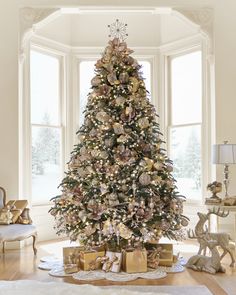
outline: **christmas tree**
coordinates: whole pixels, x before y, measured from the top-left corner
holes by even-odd
[[[61,184],[62,191],[61,195],[54,198],[54,205],[49,212],[56,218],[57,234],[66,233],[72,240],[76,240],[85,245],[92,246],[103,245],[119,247],[135,243],[157,241],[163,236],[175,239],[179,239],[181,226],[187,226],[188,220],[183,214],[183,197],[178,194],[174,179],[172,175],[172,162],[167,158],[157,120],[157,114],[149,99],[149,95],[146,89],[140,66],[137,61],[130,55],[133,51],[129,49],[124,41],[124,29],[117,20],[116,26],[110,29],[116,32],[115,38],[109,42],[102,56],[95,65],[95,75],[91,82],[91,91],[88,95],[88,102],[86,107],[84,123],[77,132],[79,141],[73,150],[66,175]]]

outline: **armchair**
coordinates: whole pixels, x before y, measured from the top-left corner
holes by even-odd
[[[8,224],[0,225],[0,243],[2,243],[2,252],[5,253],[5,244],[6,242],[19,241],[24,240],[30,237],[34,238],[33,239],[33,247],[34,255],[36,255],[37,251],[35,244],[36,244],[37,232],[36,228],[34,225],[30,224],[22,224],[14,223],[12,224]],[[6,192],[4,188],[0,187],[0,210],[4,208],[6,205]]]

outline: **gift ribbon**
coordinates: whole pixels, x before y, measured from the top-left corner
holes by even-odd
[[[94,261],[93,259],[90,263],[89,261],[89,270],[95,270],[99,268],[99,264],[102,263],[102,264],[106,262],[108,257],[104,256],[98,256]]]
[[[108,260],[107,262],[106,260],[105,268],[105,272],[107,272],[111,271],[111,270],[114,264],[115,265],[119,265],[119,257],[117,257],[113,252],[113,257],[111,259],[108,257],[107,256]]]
[[[162,253],[162,249],[163,248],[159,247],[158,248],[148,251],[147,262],[148,267],[156,269],[158,267],[159,263],[159,258],[161,251]]]

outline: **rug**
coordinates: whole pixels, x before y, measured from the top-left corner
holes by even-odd
[[[0,281],[0,295],[50,295],[54,294],[59,295],[82,295],[86,294],[91,295],[140,295],[145,293],[145,295],[187,295],[191,294],[198,295],[213,295],[205,286],[114,286],[100,287],[89,285],[76,285],[67,283],[57,282],[44,282],[29,280],[20,280],[18,281]]]

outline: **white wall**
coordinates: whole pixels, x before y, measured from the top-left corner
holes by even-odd
[[[74,6],[79,5],[97,5],[97,1],[83,0],[84,1],[70,0],[16,0],[6,1],[0,0],[0,7],[0,94],[0,185],[6,187],[9,198],[17,198],[19,183],[18,178],[18,97],[18,55],[19,6],[58,6],[69,5]],[[216,142],[218,143],[225,139],[231,140],[229,141],[236,143],[236,134],[235,129],[236,123],[235,108],[236,110],[235,89],[236,85],[235,81],[236,73],[236,20],[235,16],[236,6],[236,1],[232,0],[219,1],[207,0],[142,0],[136,0],[135,3],[131,0],[125,0],[124,5],[130,6],[134,5],[139,6],[153,6],[157,5],[164,6],[188,6],[204,7],[209,6],[214,8],[215,12],[215,50],[216,96]],[[236,167],[232,167],[231,172],[231,192],[236,194]],[[100,0],[99,5],[119,5],[122,1]],[[220,179],[222,169],[220,166],[217,170]]]

